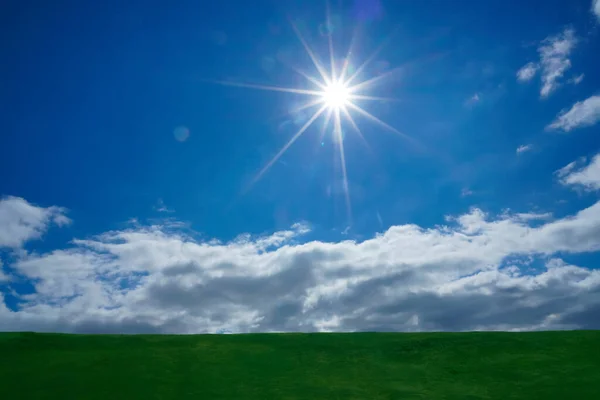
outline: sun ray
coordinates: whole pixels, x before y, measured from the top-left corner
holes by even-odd
[[[411,142],[416,144],[418,143],[415,139],[391,126],[360,107],[352,103],[348,103],[348,106],[367,118],[383,127],[392,132],[402,137]]]
[[[321,104],[325,101],[321,98],[319,98],[319,99],[305,103],[299,106],[295,107],[290,110],[290,113],[294,113],[310,108],[315,106],[316,105]]]
[[[317,86],[322,90],[326,90],[326,86],[324,84],[313,77],[309,75],[305,72],[296,67],[290,65],[289,67],[297,73],[305,78],[312,83]]]
[[[327,85],[331,83],[327,75],[326,71],[319,61],[314,53],[310,48],[304,38],[295,24],[290,19],[290,23],[297,37],[302,44],[305,50],[311,59],[314,65],[318,71],[321,76],[323,80]]]
[[[342,81],[344,82],[346,72],[349,65],[349,60],[350,50],[347,54],[347,55],[344,60],[340,74],[340,81]]]
[[[402,70],[402,67],[398,67],[388,71],[387,71],[382,74],[362,82],[351,87],[350,89],[354,91],[362,89],[372,85],[377,82],[386,78],[387,78],[394,73],[398,72],[398,71]]]
[[[356,27],[353,31],[353,32],[349,47],[345,57],[343,65],[341,69],[340,76],[340,80],[346,82],[346,75],[348,68],[350,64],[350,56],[352,55],[352,51],[356,40],[358,30]]]
[[[256,89],[260,90],[271,91],[292,93],[299,94],[303,94],[315,96],[322,96],[322,92],[314,90],[297,89],[293,88],[287,88],[275,86],[263,85],[253,84],[241,83],[226,81],[212,81],[215,83],[227,86]]]
[[[335,57],[333,47],[333,28],[331,22],[330,7],[329,0],[326,0],[326,13],[327,33],[329,49],[330,60],[331,74],[331,78],[332,82],[337,82],[335,67]]]
[[[367,148],[371,151],[371,149],[366,139],[362,133],[360,129],[349,112],[348,111],[346,107],[342,107],[341,109],[344,114],[344,115],[348,120],[352,126],[364,143]]]
[[[350,85],[353,80],[372,62],[389,42],[395,33],[396,29],[394,30],[378,47],[359,67],[345,82]]]
[[[345,156],[341,124],[340,110],[338,107],[335,111],[334,122],[336,126],[334,128],[339,148],[341,167],[342,168],[343,186],[344,193],[348,216],[348,222],[350,226],[352,218],[352,212],[348,180],[347,175]]]
[[[259,172],[251,182],[251,185],[255,184],[264,174],[287,150],[322,113],[328,106],[324,105],[311,117],[311,119],[304,124],[300,129],[280,150]]]
[[[398,102],[402,101],[402,100],[395,98],[383,97],[366,95],[354,94],[350,94],[349,97],[350,100],[366,100],[379,101]]]
[[[323,143],[323,142],[327,127],[328,127],[331,116],[333,112],[333,109],[328,107],[324,122],[321,129],[319,143]]]

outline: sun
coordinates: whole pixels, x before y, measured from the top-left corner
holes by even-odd
[[[323,102],[328,108],[333,110],[342,108],[348,105],[348,103],[350,100],[350,92],[348,87],[345,83],[341,81],[337,81],[327,85],[323,91],[322,98]]]
[[[356,115],[366,119],[420,147],[419,142],[391,126],[364,109],[359,103],[366,101],[394,101],[398,99],[373,96],[364,92],[400,69],[396,68],[370,78],[359,80],[364,74],[365,69],[375,58],[382,49],[383,44],[357,68],[350,68],[350,58],[352,54],[352,43],[342,64],[336,63],[331,31],[327,36],[329,48],[329,68],[321,62],[305,40],[294,22],[289,20],[293,29],[316,70],[317,74],[310,74],[292,65],[288,65],[292,70],[301,75],[311,84],[313,88],[295,87],[296,88],[232,82],[228,81],[212,81],[220,84],[262,90],[306,95],[311,99],[293,111],[317,108],[312,115],[271,159],[255,176],[248,186],[247,190],[262,177],[317,119],[324,118],[324,122],[321,132],[322,136],[329,125],[334,126],[331,131],[340,159],[343,187],[347,207],[349,223],[351,219],[351,210],[349,189],[344,148],[344,125],[349,125],[366,144],[366,140],[354,119]],[[327,1],[327,21],[330,26],[329,9],[329,4]]]

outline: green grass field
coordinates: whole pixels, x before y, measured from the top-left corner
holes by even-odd
[[[320,399],[600,399],[600,331],[574,331],[569,332],[513,333],[435,333],[413,334],[389,333],[203,335],[177,336],[141,335],[77,335],[14,333],[0,334],[0,399]]]

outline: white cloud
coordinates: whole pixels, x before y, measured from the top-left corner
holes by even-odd
[[[462,215],[447,218],[448,224],[427,229],[411,224],[396,226],[366,241],[302,242],[302,236],[310,232],[308,224],[294,224],[291,229],[264,236],[240,235],[231,242],[199,241],[179,229],[183,224],[145,226],[136,222],[131,228],[73,241],[72,247],[41,254],[22,253],[9,269],[34,283],[36,293],[23,295],[19,310],[9,310],[0,291],[0,331],[17,330],[78,332],[163,333],[286,331],[366,330],[409,331],[432,330],[515,330],[600,328],[600,270],[570,265],[555,255],[600,251],[600,201],[576,214],[557,219],[549,213],[509,212],[492,217],[476,207]],[[581,158],[556,172],[562,183],[600,189],[600,153],[583,167]],[[45,219],[30,216],[47,213],[45,221],[65,218],[61,208],[38,208],[19,198],[6,198],[0,210],[16,210],[29,221]],[[39,228],[27,238],[39,237],[49,222]],[[544,268],[531,267],[535,259],[546,260]]]
[[[537,214],[535,213],[516,213],[518,214],[514,214],[514,217],[518,219],[523,221],[542,220],[548,220],[552,218],[552,214],[550,213]],[[510,213],[504,216],[506,217],[510,217]]]
[[[530,144],[526,144],[528,145],[523,145],[519,146],[516,150],[516,153],[519,154],[532,150],[533,146]]]
[[[228,243],[198,241],[170,226],[136,226],[125,230],[109,232],[83,240],[74,240],[72,248],[24,256],[10,266],[22,276],[33,280],[37,293],[21,296],[24,302],[18,311],[10,311],[0,300],[0,330],[68,331],[73,332],[214,332],[225,329],[235,332],[265,331],[362,330],[442,330],[599,328],[600,322],[592,316],[600,312],[600,271],[570,265],[559,260],[548,261],[547,268],[535,271],[527,270],[532,259],[563,253],[600,251],[600,206],[599,202],[573,215],[553,220],[550,214],[507,212],[493,218],[477,208],[450,219],[447,225],[426,229],[412,224],[395,226],[369,240],[333,242],[314,241],[301,243],[302,235],[310,231],[306,224],[297,224],[288,230],[261,237],[243,235]]]
[[[569,174],[577,165],[578,161],[573,161],[555,172],[556,176],[557,174],[559,178],[561,178]]]
[[[582,127],[592,126],[600,121],[600,96],[596,95],[597,96],[592,96],[585,100],[577,102],[568,110],[563,110],[552,123],[546,129],[553,130],[561,130],[568,132],[574,129]]]
[[[518,82],[527,82],[534,78],[538,71],[541,70],[541,76],[542,86],[540,92],[540,96],[544,98],[548,97],[561,84],[561,80],[567,70],[571,68],[570,54],[575,47],[578,41],[575,35],[575,31],[568,27],[564,31],[556,35],[548,37],[542,41],[538,49],[539,57],[539,62],[529,62],[518,70],[516,74]],[[576,84],[580,83],[583,79],[584,75],[582,74],[569,80],[569,83]]]
[[[530,62],[529,63],[523,66],[517,73],[517,80],[520,82],[526,82],[531,80],[536,74],[539,68],[539,67],[536,63]]]
[[[575,185],[582,186],[589,190],[600,190],[600,154],[597,154],[587,165],[575,170],[577,163],[575,162],[569,164],[565,167],[561,168],[557,173],[561,179],[561,182],[566,185]]]
[[[159,198],[157,202],[157,204],[154,208],[156,211],[166,213],[171,213],[175,211],[171,209],[166,206],[162,198]]]
[[[600,21],[600,0],[593,0],[592,9],[592,11],[598,18]]]
[[[543,97],[547,97],[557,88],[560,83],[559,81],[567,70],[571,68],[571,62],[569,58],[570,54],[577,42],[577,38],[573,29],[567,28],[562,33],[545,39],[539,49],[540,57],[540,61],[542,69],[542,88],[539,94]]]
[[[583,74],[578,75],[569,80],[569,83],[576,85],[580,84],[583,80],[585,76],[585,74],[581,73]]]
[[[14,197],[5,197],[0,199],[0,247],[17,248],[21,247],[26,241],[39,238],[47,229],[50,224],[55,224],[59,226],[67,225],[72,221],[65,215],[66,209],[58,207],[51,207],[45,208],[32,205],[22,198]]]

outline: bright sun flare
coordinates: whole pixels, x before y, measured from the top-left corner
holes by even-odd
[[[323,94],[323,99],[326,105],[331,109],[338,109],[346,106],[349,100],[350,96],[349,90],[343,82],[337,81],[339,82],[333,82],[324,89]]]
[[[295,24],[291,22],[293,29],[317,71],[318,75],[311,75],[294,66],[290,67],[313,85],[313,89],[283,87],[222,81],[216,82],[225,85],[272,91],[285,92],[312,96],[312,100],[297,108],[293,112],[319,107],[308,120],[289,140],[279,151],[258,173],[252,181],[251,185],[257,182],[279,159],[306,130],[320,117],[324,115],[324,122],[321,132],[321,142],[327,128],[331,122],[333,126],[332,134],[339,153],[341,167],[343,188],[350,223],[351,217],[351,208],[344,147],[343,122],[350,125],[353,129],[366,144],[366,141],[352,114],[359,115],[400,136],[418,145],[413,139],[370,113],[357,104],[357,101],[395,101],[395,99],[386,98],[364,94],[364,90],[369,88],[394,73],[398,68],[368,79],[355,83],[367,65],[372,62],[381,50],[381,46],[361,65],[350,74],[350,57],[352,50],[352,44],[341,66],[335,60],[332,38],[332,33],[328,33],[329,55],[329,72],[309,46]],[[328,5],[327,10],[327,24],[331,25]]]

